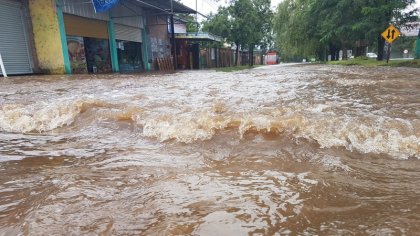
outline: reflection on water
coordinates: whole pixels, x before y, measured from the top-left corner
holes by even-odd
[[[0,235],[30,234],[35,235],[55,234],[230,235],[360,234],[377,235],[398,234],[413,235],[420,231],[420,207],[418,199],[420,192],[420,162],[420,70],[406,69],[315,66],[273,66],[233,73],[218,73],[210,71],[183,72],[165,76],[125,75],[56,76],[4,79],[0,83]]]

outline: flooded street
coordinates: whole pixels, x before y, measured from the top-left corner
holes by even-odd
[[[0,235],[281,235],[420,235],[420,69],[341,67],[318,65],[277,65],[231,73],[204,71],[183,72],[167,75],[88,75],[0,78]]]

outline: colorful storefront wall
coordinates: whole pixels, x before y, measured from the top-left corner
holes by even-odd
[[[30,14],[32,20],[33,34],[40,72],[47,74],[61,74],[65,73],[65,66],[63,52],[58,19],[54,0],[30,0],[29,3]]]
[[[71,66],[71,72],[75,74],[86,73],[88,72],[85,51],[84,41],[83,37],[79,36],[67,36],[67,43],[69,58]]]
[[[115,36],[117,60],[120,72],[128,73],[135,72],[141,72],[147,69],[147,56],[142,52],[145,48],[144,37],[144,16],[143,8],[132,3],[134,2],[127,1],[123,5],[119,5],[113,8],[110,12],[110,18],[113,24],[113,31]]]
[[[166,15],[156,15],[157,13],[150,12],[151,16],[147,16],[148,38],[148,44],[147,52],[150,58],[149,62],[152,66],[150,68],[154,70],[157,69],[157,59],[171,59],[171,44],[170,39],[168,33],[168,21]]]
[[[64,14],[64,20],[69,58],[71,66],[72,73],[105,73],[112,72],[109,35],[107,21],[92,19],[68,14]]]
[[[58,0],[62,9],[65,27],[68,51],[72,69],[72,73],[87,73],[116,72],[124,71],[133,72],[143,71],[147,66],[147,58],[143,59],[143,55],[147,56],[147,53],[143,54],[144,48],[146,44],[142,42],[144,38],[143,34],[145,33],[144,26],[143,8],[134,1],[125,1],[124,4],[115,6],[109,11],[102,13],[95,13],[91,4],[85,0]],[[84,58],[80,52],[85,51]]]
[[[128,62],[143,70],[148,70],[150,66],[148,57],[152,54],[147,49],[150,41],[144,26],[145,19],[142,8],[133,1],[126,2],[130,9],[125,6],[117,6],[108,12],[96,14],[91,5],[84,0],[27,0],[29,7],[33,30],[36,59],[39,60],[39,72],[47,74],[112,72],[118,72],[120,62],[123,66]],[[163,56],[170,55],[169,40],[161,40],[156,37],[152,39],[154,47],[153,53]],[[116,27],[131,28],[137,33],[136,37],[123,40],[116,38]],[[132,52],[117,53],[117,42],[125,44],[124,50],[129,48]],[[162,33],[168,38],[166,29]],[[100,23],[101,27],[97,27]],[[89,55],[85,54],[89,51]]]

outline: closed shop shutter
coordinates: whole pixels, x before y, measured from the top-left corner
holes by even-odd
[[[0,0],[0,50],[7,74],[23,74],[32,73],[32,69],[30,55],[29,55],[27,39],[21,11],[21,4],[17,2],[2,0]]]
[[[65,14],[64,15],[65,30],[67,35],[75,36],[92,37],[90,38],[109,39],[108,30],[108,26],[106,21],[90,19],[73,15]]]
[[[139,28],[132,27],[119,24],[115,24],[115,35],[117,40],[129,41],[136,42],[142,42],[142,40],[141,29]]]

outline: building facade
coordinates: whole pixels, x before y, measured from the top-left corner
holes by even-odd
[[[128,73],[175,68],[180,69],[195,69],[226,66],[232,65],[232,54],[216,48],[210,49],[208,55],[201,55],[200,42],[221,42],[222,38],[206,33],[187,33],[187,21],[179,17],[173,17],[170,9],[181,15],[197,13],[195,11],[175,1],[171,4],[171,0],[124,0],[106,12],[96,13],[91,1],[81,0],[0,0],[0,53],[3,59],[7,74],[11,75],[28,74],[71,74],[124,72]],[[209,59],[203,64],[203,58]],[[171,31],[173,22],[174,33]]]
[[[171,13],[167,11],[170,0],[160,0],[156,1],[148,0],[141,1],[131,0],[122,1],[110,10],[103,13],[96,13],[91,2],[84,0],[0,0],[0,52],[8,75],[40,73],[47,74],[107,73],[112,72],[136,72],[150,70],[152,66],[153,57],[166,57],[171,55],[171,45],[167,31],[166,20]],[[188,13],[195,12],[179,3],[174,3],[174,12]],[[163,29],[153,27],[163,19],[166,19],[162,23]],[[145,26],[148,20],[156,24],[150,27]]]
[[[37,72],[38,68],[37,60],[32,33],[32,25],[29,7],[29,2],[27,1],[0,0],[0,53],[4,62],[5,67],[9,74],[25,74]],[[0,75],[2,73],[0,69]]]

